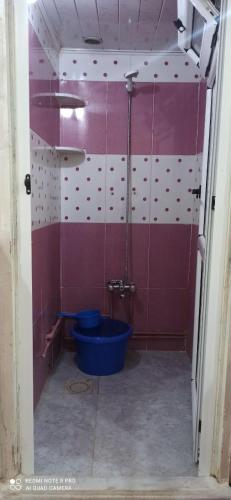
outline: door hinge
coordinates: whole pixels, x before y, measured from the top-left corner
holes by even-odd
[[[212,199],[211,209],[214,211],[215,209],[216,196],[214,195],[213,194]]]
[[[198,432],[201,433],[201,430],[202,424],[201,420],[199,420],[198,425]]]
[[[26,174],[24,181],[24,184],[26,188],[26,194],[29,195],[31,194],[31,176],[30,174]]]

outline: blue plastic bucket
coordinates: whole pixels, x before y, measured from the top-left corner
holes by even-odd
[[[131,326],[123,322],[117,320],[113,320],[109,318],[102,318],[101,322],[99,326],[86,332],[86,330],[79,327],[78,324],[72,329],[71,334],[75,341],[76,345],[76,363],[80,370],[88,374],[101,376],[116,373],[123,369],[127,350],[128,339],[132,332]]]
[[[83,310],[85,311],[81,311],[78,313],[68,313],[62,312],[58,315],[61,317],[72,319],[74,319],[78,321],[78,326],[81,328],[86,328],[84,329],[93,328],[99,326],[101,319],[101,315],[99,310]]]

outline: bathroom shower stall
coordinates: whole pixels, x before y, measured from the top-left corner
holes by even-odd
[[[211,178],[207,170],[213,89],[216,72],[219,3],[205,0],[72,0],[37,0],[28,5],[31,151],[31,173],[26,180],[27,193],[31,195],[32,223],[33,327],[33,341],[36,473],[75,473],[81,476],[106,477],[114,476],[196,475],[199,456],[200,411],[200,377],[203,365],[202,298],[204,279],[204,237],[208,215],[207,192]],[[69,333],[73,322],[57,317],[61,310],[70,313],[86,309],[99,309],[104,316],[128,322],[133,329],[125,369],[112,377],[89,377],[79,371],[73,361],[74,342]],[[191,408],[191,378],[196,381],[193,387],[193,414]],[[69,423],[64,423],[67,411]]]

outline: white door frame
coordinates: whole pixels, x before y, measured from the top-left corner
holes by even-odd
[[[213,160],[218,166],[218,173],[216,181],[216,207],[211,226],[211,253],[209,261],[209,277],[207,291],[205,355],[202,403],[202,418],[201,451],[199,470],[202,475],[216,474],[220,468],[222,450],[220,444],[223,431],[223,419],[220,415],[224,407],[224,380],[226,376],[228,361],[226,346],[230,336],[230,330],[223,325],[224,310],[222,306],[226,285],[225,279],[229,261],[229,240],[229,215],[231,211],[231,102],[230,98],[231,78],[230,52],[231,42],[231,15],[225,21],[220,34],[223,55],[219,62],[216,120],[217,128],[213,145]],[[26,5],[26,0],[0,0],[6,5],[11,15],[14,7],[14,24],[9,29],[7,43],[11,46],[12,54],[7,69],[15,68],[15,78],[12,82],[15,98],[15,110],[12,109],[12,100],[8,99],[13,121],[16,125],[16,166],[15,171],[16,183],[12,181],[12,187],[15,191],[16,208],[12,213],[12,221],[17,229],[16,238],[17,253],[15,261],[17,268],[17,278],[15,283],[16,305],[15,344],[17,374],[17,414],[19,425],[17,430],[19,445],[17,453],[21,464],[20,472],[27,474],[33,473],[33,403],[32,390],[33,378],[32,355],[32,325],[31,278],[31,248],[30,199],[25,194],[23,183],[24,175],[29,172],[30,165],[29,156],[29,120],[28,55]],[[0,351],[0,363],[15,371],[15,359],[13,355],[7,359],[4,352]],[[7,402],[5,394],[0,394],[1,403],[3,412]],[[224,0],[224,4],[231,12],[231,0]],[[221,407],[220,412],[216,411],[218,400]],[[213,452],[214,446],[216,446],[215,458]]]
[[[23,0],[14,0],[15,73],[15,103],[16,137],[17,183],[16,187],[17,197],[17,247],[18,265],[16,297],[17,353],[19,408],[21,459],[21,471],[31,475],[34,471],[34,438],[33,415],[33,337],[32,314],[32,272],[31,217],[31,197],[26,195],[24,183],[25,175],[30,173],[30,132],[29,109],[29,52],[27,2]]]
[[[4,370],[8,381],[8,392],[2,390],[0,397],[2,407],[0,413],[6,419],[10,411],[10,407],[15,408],[15,416],[16,422],[7,434],[3,431],[1,442],[4,448],[4,440],[8,440],[8,444],[5,448],[11,452],[9,457],[3,456],[4,463],[2,469],[5,477],[11,476],[15,471],[30,474],[34,472],[33,399],[33,356],[32,345],[33,341],[32,318],[32,276],[31,253],[31,198],[25,194],[24,178],[26,173],[30,173],[30,141],[29,118],[29,69],[27,0],[1,0],[1,50],[4,46],[4,60],[0,52],[4,84],[5,114],[9,124],[5,136],[0,137],[0,149],[5,146],[4,140],[8,142],[8,150],[12,153],[8,155],[9,167],[8,180],[10,187],[8,194],[4,192],[4,186],[1,182],[1,198],[7,196],[7,200],[10,206],[10,213],[6,214],[7,207],[1,207],[1,222],[8,217],[11,236],[8,254],[4,256],[11,262],[12,274],[12,332],[9,331],[8,336],[12,333],[11,348],[11,356],[5,349],[1,349],[0,356],[0,362],[4,378]],[[1,287],[0,296],[8,292]],[[0,169],[6,169],[3,162]],[[12,379],[8,376],[9,371],[12,375]],[[14,379],[15,386],[11,387]]]
[[[204,344],[204,338],[205,332],[204,323],[205,301],[204,292],[207,279],[205,262],[207,257],[207,231],[205,231],[205,213],[206,203],[211,205],[211,192],[208,190],[211,173],[211,167],[209,155],[209,151],[210,137],[212,132],[211,128],[213,91],[207,88],[206,99],[205,122],[203,152],[200,201],[199,222],[197,248],[197,261],[196,282],[195,297],[194,320],[193,348],[192,363],[192,410],[193,432],[193,458],[197,464],[200,450],[201,403],[201,391],[203,380]]]
[[[225,379],[229,366],[230,361],[227,347],[231,332],[224,320],[227,316],[224,307],[224,301],[227,285],[227,273],[229,269],[230,245],[231,182],[231,101],[230,97],[231,79],[230,51],[231,43],[231,16],[229,15],[223,19],[220,31],[220,40],[216,92],[217,96],[216,101],[214,123],[211,140],[211,156],[212,170],[215,174],[215,178],[210,180],[210,187],[216,197],[215,211],[208,210],[210,247],[207,261],[208,271],[205,318],[205,337],[204,372],[202,392],[202,409],[201,418],[202,422],[199,471],[201,475],[208,475],[208,473],[220,478],[220,465],[222,461],[222,451],[218,436],[223,435],[223,421],[216,416],[225,406]],[[227,12],[231,11],[231,0],[223,0],[223,9]],[[227,436],[227,447],[231,436]]]

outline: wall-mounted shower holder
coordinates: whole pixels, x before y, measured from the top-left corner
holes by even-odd
[[[124,298],[128,295],[133,294],[136,292],[136,287],[135,283],[126,281],[127,280],[109,280],[106,284],[108,291],[112,293],[114,292],[118,292],[120,294],[120,298]]]

